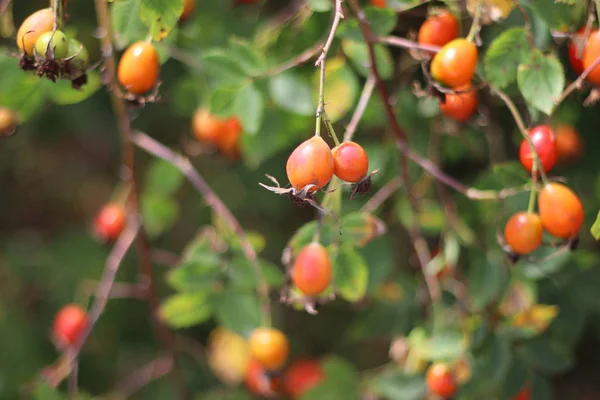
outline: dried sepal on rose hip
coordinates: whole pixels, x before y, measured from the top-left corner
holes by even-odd
[[[343,181],[353,184],[350,199],[353,199],[357,193],[365,193],[369,191],[371,187],[371,177],[378,171],[368,172],[369,164],[368,155],[362,146],[355,142],[349,141],[340,144],[331,150],[334,161],[334,175]]]

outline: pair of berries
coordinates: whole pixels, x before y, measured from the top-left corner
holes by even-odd
[[[243,131],[243,127],[240,120],[236,117],[230,117],[225,119],[221,119],[214,115],[204,108],[200,108],[195,112],[192,122],[192,131],[197,140],[201,142],[216,148],[224,155],[233,158],[238,158],[241,152],[240,147],[240,141]]]
[[[528,133],[540,160],[543,170],[547,173],[554,167],[557,162],[561,162],[565,163],[573,161],[581,156],[583,145],[582,140],[578,132],[573,126],[566,124],[561,124],[554,129],[546,125],[537,126],[531,129]],[[530,145],[527,140],[523,139],[520,146],[519,157],[521,163],[528,172],[532,173],[534,160]]]
[[[315,136],[300,144],[291,154],[287,160],[286,169],[288,178],[294,189],[300,191],[310,185],[308,192],[313,192],[324,187],[331,179],[335,175],[342,180],[351,183],[358,183],[367,177],[369,162],[366,151],[358,144],[354,142],[344,142],[332,149],[327,144],[320,136]]]
[[[23,53],[22,64],[23,69],[36,69],[39,76],[45,75],[53,80],[59,78],[75,80],[85,75],[89,64],[89,53],[83,44],[74,38],[69,38],[60,30],[54,30],[55,16],[51,8],[47,8],[36,11],[26,18],[18,29],[16,41],[19,48]]]
[[[431,16],[421,26],[418,33],[418,42],[422,44],[442,47],[440,51],[434,55],[431,64],[431,73],[434,79],[454,90],[454,93],[445,94],[444,99],[440,104],[440,108],[443,114],[459,122],[463,122],[469,119],[478,108],[478,96],[471,83],[476,69],[478,53],[476,46],[470,41],[458,37],[459,31],[459,23],[455,16],[450,12],[446,10]]]
[[[298,360],[290,365],[283,374],[283,382],[277,372],[286,364],[289,353],[289,344],[285,335],[277,329],[263,327],[254,330],[250,336],[249,341],[251,360],[247,370],[246,383],[251,392],[264,396],[284,392],[294,398],[298,398],[309,389],[319,383],[324,377],[324,373],[317,361],[305,359]]]
[[[600,55],[600,30],[592,30],[587,41],[583,43],[586,27],[582,27],[579,31],[576,32],[569,44],[569,59],[571,66],[576,73],[580,74],[585,70],[591,67]],[[600,85],[600,66],[596,66],[586,78],[587,80],[595,85]],[[582,46],[583,51],[579,52],[580,46]]]

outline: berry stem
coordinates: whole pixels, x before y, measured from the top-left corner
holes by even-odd
[[[323,111],[322,118],[325,123],[326,128],[331,137],[333,138],[335,146],[339,146],[340,143],[337,136],[332,123],[331,122],[331,121],[325,111],[324,113]]]
[[[600,0],[595,0],[595,5],[597,16],[597,20],[600,24]]]
[[[351,141],[356,131],[357,127],[372,96],[375,87],[376,81],[374,76],[371,72],[368,77],[366,81],[364,86],[356,108],[352,117],[346,129],[343,139],[344,142]]]
[[[471,27],[467,36],[466,39],[470,41],[473,41],[480,28],[481,12],[481,10],[483,6],[483,0],[478,0],[478,1],[475,7],[475,13]]]
[[[329,34],[324,45],[323,46],[321,54],[315,63],[315,67],[320,67],[319,90],[319,96],[316,114],[316,124],[315,135],[320,137],[321,131],[321,124],[323,116],[325,112],[324,94],[325,74],[325,69],[326,59],[332,44],[341,19],[343,18],[342,6],[343,0],[336,0],[333,20]]]
[[[505,93],[500,90],[496,88],[490,87],[492,91],[498,95],[503,101],[509,109],[514,119],[523,138],[527,141],[533,156],[533,160],[536,168],[539,170],[542,182],[545,186],[548,182],[547,175],[542,167],[540,159],[536,149],[528,132],[524,122],[515,104]]]
[[[54,23],[53,30],[55,31],[62,28],[64,15],[63,4],[62,0],[52,0],[52,8],[54,15]]]
[[[529,213],[533,213],[536,197],[537,192],[536,188],[537,184],[537,164],[534,163],[532,170],[532,184],[530,192],[529,201],[527,211]]]

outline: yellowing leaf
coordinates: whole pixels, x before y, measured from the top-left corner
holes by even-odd
[[[483,2],[481,13],[481,22],[484,24],[489,24],[507,18],[516,6],[516,0],[484,0]],[[467,9],[470,15],[475,15],[476,8],[479,4],[481,0],[467,0]]]
[[[335,122],[344,116],[353,108],[358,91],[358,84],[356,75],[346,64],[345,59],[341,57],[328,59],[326,63],[325,88],[325,110],[331,121]],[[314,76],[314,94],[315,106],[317,103],[318,97],[319,75],[320,71],[318,68]]]
[[[515,315],[512,320],[511,325],[516,328],[526,329],[538,333],[545,331],[549,325],[558,314],[559,310],[557,306],[553,305],[547,305],[537,304],[526,310],[520,312]]]

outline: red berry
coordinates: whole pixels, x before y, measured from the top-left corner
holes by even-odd
[[[294,285],[305,294],[309,296],[315,296],[327,289],[331,281],[332,275],[332,271],[331,260],[327,251],[322,245],[317,242],[313,242],[302,249],[296,258],[291,272]]]
[[[115,204],[108,204],[101,209],[94,220],[94,233],[99,240],[106,241],[115,241],[120,235],[125,225],[126,218],[124,209],[121,205]]]
[[[575,73],[579,75],[584,71],[583,59],[584,49],[585,46],[581,43],[584,39],[584,34],[586,29],[587,28],[583,27],[576,32],[571,39],[569,43],[568,51],[569,61],[572,68]],[[581,48],[580,57],[578,57],[578,50],[579,46]]]
[[[586,44],[585,45],[583,55],[583,68],[586,69],[592,66],[592,65],[598,57],[600,57],[600,30],[594,30],[590,35]],[[586,79],[590,82],[596,85],[600,84],[600,66],[596,66],[587,77]]]
[[[59,347],[67,347],[76,344],[84,330],[88,327],[89,321],[86,311],[78,305],[74,304],[70,304],[65,306],[56,314],[53,327],[53,337]]]
[[[426,373],[426,382],[429,392],[444,398],[449,398],[456,392],[457,388],[456,382],[450,370],[446,364],[440,363],[435,363],[429,367]]]
[[[300,397],[309,390],[320,383],[325,378],[325,374],[321,366],[317,361],[309,359],[301,359],[292,363],[285,372],[284,385],[286,394],[295,399]]]
[[[458,38],[447,43],[433,58],[431,64],[431,74],[433,78],[445,85],[452,88],[460,87],[469,84],[472,80],[477,66],[478,52],[477,47],[471,42],[463,38]]]
[[[334,159],[334,174],[339,178],[347,182],[356,183],[365,178],[368,172],[369,161],[366,151],[358,144],[354,142],[344,142],[332,150],[332,155]]]
[[[444,115],[459,122],[463,122],[469,119],[477,109],[478,105],[478,96],[476,91],[472,88],[471,83],[467,85],[459,87],[455,90],[462,93],[450,94],[446,94],[444,102],[440,104],[440,109]]]
[[[329,182],[333,175],[334,171],[334,160],[331,150],[325,141],[319,136],[314,136],[299,145],[291,154],[288,159],[286,166],[286,170],[289,181],[296,190],[301,190],[306,186],[310,184],[316,185],[308,191],[313,192],[323,187]]]
[[[523,255],[531,253],[539,247],[542,241],[543,233],[542,223],[539,215],[533,213],[523,212],[518,212],[509,219],[505,227],[504,234],[506,242],[511,248],[514,253],[518,255]]]
[[[371,7],[372,6],[379,8],[385,8],[387,7],[386,0],[370,0]]]
[[[258,361],[251,359],[246,373],[246,385],[249,391],[257,395],[265,397],[273,397],[281,392],[282,381],[276,376],[270,375],[262,366]]]
[[[563,124],[558,126],[554,129],[558,161],[562,163],[568,163],[577,160],[583,154],[583,143],[581,137],[577,131],[572,125]]]
[[[262,327],[254,330],[251,334],[249,340],[250,353],[253,359],[257,360],[266,370],[276,370],[282,367],[287,360],[289,352],[289,344],[286,336],[280,330],[273,328]]]
[[[118,79],[123,88],[133,94],[140,95],[146,93],[155,86],[159,76],[160,67],[159,56],[157,50],[151,43],[145,42],[136,42],[127,48],[120,60],[118,68]]]
[[[437,46],[441,47],[453,40],[457,38],[459,31],[459,23],[455,16],[450,12],[446,10],[437,15],[430,16],[421,26],[418,33],[418,43],[423,44]]]
[[[533,143],[541,163],[544,172],[548,172],[555,166],[557,159],[557,149],[554,134],[551,128],[546,125],[541,125],[533,128],[529,131],[529,135]],[[520,160],[525,169],[526,169],[531,173],[533,168],[534,158],[527,140],[523,139],[520,148]]]
[[[545,229],[554,236],[564,239],[571,239],[577,235],[584,221],[584,212],[582,204],[577,195],[570,189],[566,186],[560,183],[549,183],[543,187],[538,196],[538,207],[542,224]]]
[[[531,398],[531,391],[529,387],[530,386],[525,386],[518,394],[513,397],[513,400],[530,400]]]

